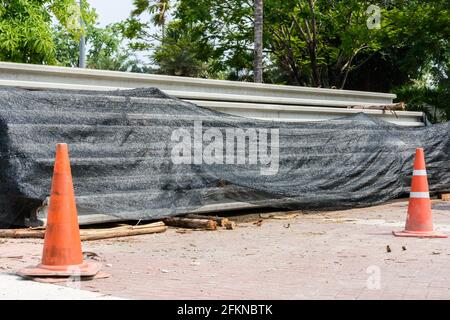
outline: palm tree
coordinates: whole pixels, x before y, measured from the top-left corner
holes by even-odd
[[[254,82],[261,83],[264,81],[262,76],[263,70],[262,64],[263,56],[263,0],[254,0]]]
[[[156,13],[154,15],[152,18],[152,22],[153,20],[154,24],[161,27],[161,34],[163,39],[165,35],[166,17],[170,6],[169,0],[156,0],[152,6],[155,9],[151,10]]]
[[[167,18],[167,14],[170,8],[170,0],[133,0],[133,5],[134,3],[135,8],[132,12],[132,16],[138,16],[146,11],[151,14],[151,21],[157,26],[161,27],[161,34],[163,39],[165,35],[165,29]]]

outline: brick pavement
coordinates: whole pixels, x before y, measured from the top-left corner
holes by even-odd
[[[402,229],[406,215],[407,201],[396,201],[376,207],[319,213],[303,214],[289,220],[266,219],[260,227],[250,223],[240,223],[236,230],[202,231],[189,231],[183,234],[171,228],[166,233],[106,240],[83,242],[83,250],[97,253],[104,259],[105,269],[112,277],[81,283],[82,289],[125,298],[146,299],[450,299],[450,239],[395,238],[390,232],[395,229]],[[20,239],[0,240],[0,272],[11,272],[17,268],[39,262],[42,247],[42,240]],[[433,212],[436,228],[450,234],[450,202],[433,200]],[[23,255],[21,259],[3,257]],[[392,250],[389,254],[385,248],[388,244]]]

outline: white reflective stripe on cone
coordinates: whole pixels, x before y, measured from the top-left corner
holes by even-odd
[[[413,176],[426,176],[427,174],[426,170],[414,170],[413,172]]]
[[[430,198],[429,193],[430,192],[410,192],[410,198]]]

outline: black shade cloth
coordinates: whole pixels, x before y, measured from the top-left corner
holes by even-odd
[[[399,196],[409,191],[415,147],[424,147],[431,191],[450,190],[450,123],[416,128],[398,126],[362,113],[333,120],[304,123],[284,123],[243,118],[210,110],[170,97],[155,88],[102,92],[98,91],[34,90],[0,88],[0,225],[20,224],[49,194],[56,143],[66,142],[69,146],[72,172],[78,207],[84,211],[110,215],[128,219],[151,219],[179,214],[207,205],[243,202],[276,208],[299,209],[338,209],[374,205]],[[235,129],[278,132],[279,150],[278,169],[275,174],[262,175],[261,170],[270,167],[260,164],[175,164],[171,155],[177,142],[171,139],[173,132],[182,127],[194,136],[194,121],[200,122],[204,131],[214,128],[225,134],[227,129]],[[244,147],[246,152],[255,145],[249,138]],[[264,142],[258,134],[256,146],[264,146]],[[269,134],[268,147],[273,142]]]

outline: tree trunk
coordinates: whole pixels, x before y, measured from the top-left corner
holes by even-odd
[[[254,29],[254,82],[259,83],[263,83],[263,69],[262,65],[263,55],[263,0],[254,0],[254,24],[255,22]]]
[[[319,68],[317,62],[317,25],[315,13],[314,2],[311,0],[308,1],[311,15],[311,33],[309,49],[311,61],[312,74],[314,86],[317,87],[321,86],[321,82]]]
[[[310,61],[312,73],[313,86],[316,87],[320,87],[321,85],[320,73],[319,70],[317,62],[316,46],[313,43],[310,47],[309,51],[310,57]]]

